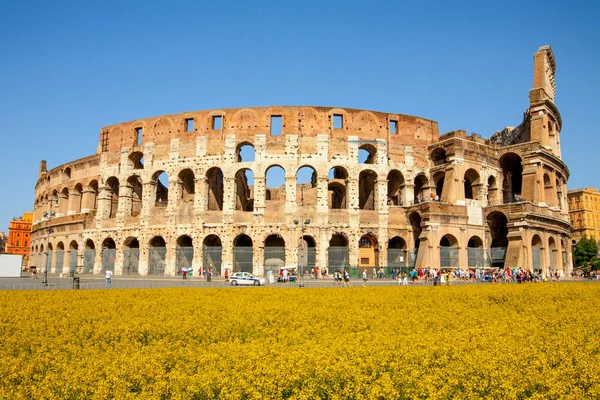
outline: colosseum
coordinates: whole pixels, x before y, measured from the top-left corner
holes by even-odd
[[[459,130],[440,135],[436,121],[400,114],[330,107],[280,106],[212,110],[161,116],[112,125],[101,129],[96,154],[47,170],[43,160],[35,188],[34,221],[31,245],[31,262],[52,272],[98,274],[105,268],[114,268],[115,274],[177,275],[182,267],[212,268],[215,274],[224,274],[225,269],[264,275],[283,266],[317,267],[330,270],[345,266],[356,272],[364,267],[407,268],[524,267],[531,270],[571,272],[571,230],[566,199],[569,170],[561,159],[560,144],[561,116],[555,104],[555,59],[550,46],[543,46],[534,55],[533,87],[529,92],[530,104],[519,127],[502,129],[487,139]]]

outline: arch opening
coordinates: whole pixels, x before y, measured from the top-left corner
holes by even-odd
[[[149,245],[149,250],[148,275],[165,275],[166,255],[167,251],[166,246],[166,242],[162,236],[155,236],[150,240]]]
[[[240,169],[235,176],[235,184],[236,196],[235,209],[241,211],[253,211],[254,201],[254,174],[252,170],[248,169]]]
[[[328,177],[328,201],[329,209],[347,209],[347,185],[348,173],[343,167],[334,167],[329,170]]]
[[[503,175],[503,202],[508,203],[521,201],[522,183],[522,173],[523,171],[521,158],[516,153],[507,153],[500,158],[499,160]]]
[[[396,170],[389,171],[387,178],[388,182],[388,191],[387,195],[388,201],[388,205],[397,206],[403,206],[403,197],[404,193],[405,181],[404,177],[400,171]]]
[[[365,170],[360,173],[359,178],[359,208],[362,210],[376,210],[376,205],[375,203],[376,199],[376,191],[377,175],[374,171],[370,170]]]
[[[242,234],[237,236],[234,240],[234,248],[233,246],[234,254],[233,271],[236,272],[240,271],[252,273],[253,259],[253,241],[248,235]]]

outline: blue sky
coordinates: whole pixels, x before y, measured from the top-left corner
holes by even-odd
[[[438,121],[441,133],[460,128],[489,137],[494,131],[519,124],[528,105],[528,91],[532,85],[533,53],[542,45],[551,44],[557,60],[557,103],[563,118],[562,142],[563,158],[571,170],[568,188],[600,187],[597,122],[600,86],[600,6],[591,1],[501,2],[469,1],[438,2],[358,1],[257,1],[253,2],[151,1],[5,1],[0,2],[0,132],[1,188],[0,231],[5,231],[11,218],[33,208],[34,190],[40,159],[47,159],[49,168],[96,153],[100,127],[124,121],[186,111],[230,107],[278,105],[315,105],[349,107],[415,115]]]

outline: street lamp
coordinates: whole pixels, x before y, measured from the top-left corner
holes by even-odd
[[[304,288],[304,275],[303,270],[304,264],[307,259],[307,250],[305,246],[304,233],[305,229],[305,225],[309,225],[311,221],[310,218],[304,219],[304,201],[303,188],[301,188],[301,220],[299,221],[296,219],[293,221],[295,225],[300,225],[301,229],[301,233],[298,256],[298,265],[300,272],[300,281],[299,286]]]
[[[48,253],[49,239],[50,235],[53,231],[50,225],[52,219],[55,215],[55,210],[50,210],[50,212],[44,212],[43,215],[44,219],[47,219],[47,223],[46,230],[47,234],[45,258],[45,266],[43,276],[42,285],[48,286]],[[54,205],[54,200],[50,200],[50,206],[53,207]],[[58,204],[58,198],[55,203]]]

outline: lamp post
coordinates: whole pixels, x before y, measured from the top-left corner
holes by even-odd
[[[300,224],[301,232],[298,255],[298,265],[300,272],[300,281],[299,286],[304,288],[304,273],[303,269],[304,265],[304,262],[307,258],[304,236],[305,226],[310,224],[311,221],[308,217],[305,221],[304,216],[304,201],[303,188],[301,188],[301,220],[299,221],[296,219],[293,221],[296,226]]]
[[[50,235],[53,231],[50,225],[52,219],[55,215],[55,211],[52,209],[48,212],[43,212],[43,218],[48,220],[46,229],[47,235],[46,245],[45,260],[45,266],[43,276],[42,284],[48,287],[48,259],[47,257],[48,253],[49,239]],[[51,209],[54,206],[54,200],[50,200],[50,205]],[[58,198],[55,203],[58,204]]]

